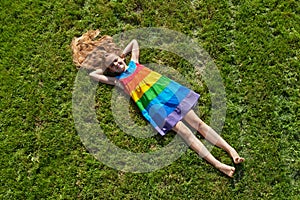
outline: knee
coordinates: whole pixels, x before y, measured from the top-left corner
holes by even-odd
[[[184,118],[186,122],[190,124],[194,129],[198,130],[198,131],[203,129],[205,127],[205,123],[193,112],[189,113],[184,117],[186,118]]]
[[[194,136],[190,129],[182,122],[181,121],[177,123],[173,129],[176,132],[182,137],[187,140],[191,140],[189,139]]]
[[[197,130],[199,131],[204,129],[205,125],[205,124],[202,120],[198,120],[197,123]]]

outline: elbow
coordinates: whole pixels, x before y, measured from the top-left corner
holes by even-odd
[[[95,71],[94,71],[90,73],[89,72],[89,76],[92,78],[94,78],[96,75]]]
[[[135,46],[138,46],[138,41],[135,39],[132,40],[132,41]]]
[[[97,73],[95,72],[97,71],[92,71],[94,72],[89,73],[89,76],[92,80],[100,82],[98,81],[100,81]]]

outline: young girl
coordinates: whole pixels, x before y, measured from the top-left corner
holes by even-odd
[[[78,38],[74,38],[71,45],[73,52],[73,60],[76,66],[91,70],[90,77],[102,83],[118,86],[131,96],[139,108],[142,114],[160,135],[165,135],[168,131],[172,130],[179,134],[191,148],[203,158],[215,167],[230,177],[234,174],[235,168],[222,163],[213,156],[201,142],[192,132],[185,123],[197,130],[205,139],[226,151],[232,158],[235,164],[243,162],[244,158],[240,157],[234,148],[229,145],[226,141],[209,126],[200,119],[192,109],[198,100],[199,94],[160,74],[155,72],[139,63],[139,46],[137,40],[132,40],[121,53],[109,36],[104,36],[99,39],[94,39],[100,34],[98,30],[94,31],[92,29]],[[124,58],[131,52],[131,58],[128,65],[125,63]]]

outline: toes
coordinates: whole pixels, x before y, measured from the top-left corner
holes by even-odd
[[[244,162],[245,159],[240,157],[238,157],[234,159],[235,164],[238,164]]]
[[[231,168],[227,175],[230,177],[234,177],[233,176],[235,172],[235,168]]]
[[[235,172],[235,168],[234,167],[226,166],[228,165],[223,165],[218,169],[221,171],[225,174],[230,177],[234,177],[233,176]]]

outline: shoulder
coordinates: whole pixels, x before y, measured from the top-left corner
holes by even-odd
[[[138,64],[139,62],[133,59],[132,58],[129,62],[129,66],[131,64]]]
[[[135,61],[136,60],[130,60],[128,64],[128,68],[131,69],[129,68],[133,69],[131,68],[138,68],[136,67],[140,66],[142,65],[140,63]]]

